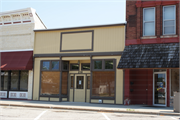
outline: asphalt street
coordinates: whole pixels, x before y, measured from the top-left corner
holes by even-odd
[[[145,114],[134,114],[124,113],[98,112],[87,111],[69,110],[51,109],[37,108],[19,107],[4,106],[0,106],[0,120],[180,120],[180,116],[164,116]]]

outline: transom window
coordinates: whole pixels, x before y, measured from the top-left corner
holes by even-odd
[[[151,8],[144,8],[143,11],[143,36],[154,36],[155,34],[155,8],[153,7]]]
[[[70,64],[70,70],[79,70],[79,64]]]
[[[44,60],[42,69],[45,70],[49,70],[50,66],[50,62],[49,61],[45,61]]]
[[[93,70],[96,71],[106,71],[109,70],[107,71],[111,70],[110,71],[114,70],[114,60],[108,60],[105,59],[101,60],[93,60]]]
[[[46,71],[53,70],[59,70],[59,61],[55,60],[53,61],[43,61],[42,64],[42,70],[46,70],[44,71],[48,70]]]
[[[97,60],[95,61],[94,62],[94,69],[102,69],[102,60]]]
[[[113,60],[105,60],[105,69],[113,69]]]
[[[172,6],[163,6],[163,35],[174,34],[176,33],[176,26],[175,28],[176,24],[176,6],[174,5],[170,5]]]
[[[81,66],[81,70],[90,70],[90,63],[82,63]]]

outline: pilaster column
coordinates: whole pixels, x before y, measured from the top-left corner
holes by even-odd
[[[161,21],[161,1],[157,0],[156,1],[156,13],[155,11],[156,15],[155,22],[156,20],[155,25],[156,26],[155,29],[156,33],[155,31],[155,36],[157,36],[157,38],[160,38],[161,34],[161,30],[162,26]]]
[[[136,4],[137,10],[137,22],[136,20],[137,24],[136,31],[137,35],[136,33],[137,38],[135,39],[140,39],[141,33],[140,35],[141,29],[141,3],[142,5],[141,0],[137,0]]]

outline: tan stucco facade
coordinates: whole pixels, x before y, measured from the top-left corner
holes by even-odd
[[[97,99],[91,99],[91,89],[87,89],[87,76],[92,77],[92,69],[84,71],[80,68],[83,63],[92,63],[93,60],[115,60],[114,66],[115,68],[115,87],[114,85],[115,91],[114,99],[110,100],[102,98],[103,103],[110,104],[123,104],[123,70],[116,69],[119,61],[121,57],[120,53],[124,50],[125,42],[125,25],[118,25],[116,26],[108,26],[98,27],[84,28],[76,29],[58,30],[44,31],[38,30],[40,31],[35,31],[35,38],[34,53],[35,59],[34,66],[34,81],[33,96],[33,100],[47,100],[47,97],[43,96],[46,98],[39,97],[40,87],[39,89],[40,79],[40,66],[41,68],[40,62],[44,60],[52,60],[67,61],[69,62],[68,71],[68,97],[66,98],[62,97],[60,101],[59,97],[55,98],[50,96],[48,98],[49,101],[54,101],[87,102],[98,103],[101,98]],[[84,81],[83,83],[85,87],[82,89],[76,89],[77,85],[77,76],[84,76]],[[70,64],[79,64],[79,69],[75,71],[70,69]],[[71,87],[71,78],[73,75],[75,83],[73,83],[74,88]],[[120,54],[112,55],[115,53],[119,53]],[[66,49],[68,51],[62,51]],[[101,52],[103,55],[102,57]]]

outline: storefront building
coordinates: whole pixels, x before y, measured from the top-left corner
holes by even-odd
[[[48,101],[55,101],[62,102],[60,101],[79,102],[102,103],[115,104],[123,104],[123,70],[118,70],[117,66],[121,57],[121,55],[125,45],[125,24],[113,24],[115,25],[93,26],[73,28],[55,29],[39,30],[35,30],[35,36],[34,59],[34,69],[33,92],[33,100]]]
[[[139,0],[135,1],[126,1],[126,18],[127,22],[126,41],[126,46],[125,48],[118,66],[119,69],[123,69],[125,74],[124,91],[124,99],[129,99],[131,102],[131,104],[143,104],[152,106],[173,106],[173,96],[174,92],[179,92],[179,1],[144,1]]]
[[[1,12],[0,15],[0,48],[1,68],[0,66],[1,72],[1,78],[0,87],[1,85],[0,94],[0,98],[3,99],[26,99],[31,100],[32,98],[32,91],[33,69],[33,56],[34,38],[34,34],[33,30],[36,29],[42,29],[46,28],[38,16],[34,9],[30,8],[26,8],[26,9],[15,10],[6,12]]]

